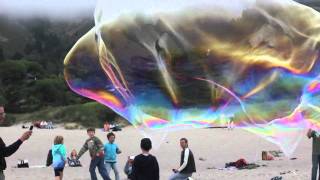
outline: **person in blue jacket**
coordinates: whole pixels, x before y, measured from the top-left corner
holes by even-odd
[[[54,167],[55,180],[62,180],[63,178],[63,172],[66,162],[66,148],[64,144],[63,143],[63,137],[61,136],[56,136],[54,140],[54,144],[52,147],[52,155],[53,159],[52,163],[53,169]]]
[[[121,152],[117,144],[114,143],[115,139],[115,134],[111,132],[107,134],[108,143],[107,141],[104,146],[105,157],[104,159],[106,168],[109,175],[110,176],[111,169],[113,169],[115,174],[115,180],[120,180],[118,168],[117,170],[117,159],[116,161],[117,154],[120,154]]]

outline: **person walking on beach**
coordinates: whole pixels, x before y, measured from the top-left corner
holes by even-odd
[[[30,130],[26,132],[22,134],[22,135],[17,141],[7,147],[5,143],[0,136],[0,180],[5,180],[4,171],[5,170],[7,166],[6,165],[5,157],[8,157],[15,153],[19,148],[21,144],[25,141],[29,139],[32,134],[32,131]],[[5,116],[4,107],[0,106],[0,124],[4,122],[5,118]]]
[[[150,139],[148,138],[143,138],[141,141],[140,145],[142,152],[142,154],[135,156],[134,161],[133,159],[132,171],[130,175],[129,173],[129,179],[132,180],[159,180],[159,166],[156,157],[150,154],[149,151],[150,151],[152,147],[152,143]]]
[[[121,152],[117,144],[114,143],[115,139],[115,134],[111,132],[107,134],[107,136],[108,142],[104,145],[104,149],[105,157],[104,159],[106,168],[109,176],[110,178],[110,173],[112,168],[115,174],[115,180],[120,180],[119,173],[118,168],[117,170],[117,165],[116,160],[117,154],[120,154]]]
[[[314,130],[310,129],[309,129],[307,133],[307,136],[310,140],[310,138],[314,139],[312,141],[312,169],[311,180],[316,180],[317,178],[317,173],[320,161],[320,134]],[[320,175],[319,178],[320,180]]]
[[[66,162],[67,159],[66,154],[66,148],[64,144],[63,143],[63,137],[61,136],[56,136],[54,140],[54,144],[52,147],[52,155],[53,161],[52,165],[54,169],[55,179],[58,180],[62,180],[63,178],[63,172]]]
[[[103,178],[103,180],[111,180],[109,176],[108,175],[106,168],[104,164],[104,151],[102,142],[99,138],[95,136],[95,129],[93,128],[88,128],[87,131],[87,133],[89,137],[85,142],[78,155],[77,156],[77,161],[88,149],[91,157],[91,160],[89,170],[91,176],[91,180],[97,180],[96,172],[95,171],[96,167],[98,167],[98,170],[100,174]]]
[[[188,147],[188,140],[185,138],[181,138],[180,141],[180,145],[182,149],[180,163],[180,167],[177,169],[173,169],[174,174],[171,176],[170,176],[169,180],[183,180],[187,179],[192,176],[192,173],[196,172],[196,169],[194,157],[192,152]]]

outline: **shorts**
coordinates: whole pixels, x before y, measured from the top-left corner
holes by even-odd
[[[55,177],[60,176],[60,173],[63,172],[64,168],[54,168],[54,171]]]

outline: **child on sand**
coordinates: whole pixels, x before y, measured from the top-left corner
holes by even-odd
[[[63,171],[65,166],[66,160],[66,148],[64,144],[63,143],[63,137],[61,136],[56,136],[54,140],[54,144],[52,147],[52,154],[53,160],[52,165],[54,169],[55,177],[56,180],[62,180],[63,176]]]
[[[101,141],[98,137],[95,136],[95,129],[93,128],[88,128],[87,131],[87,133],[89,137],[85,142],[83,146],[79,152],[76,159],[78,160],[88,149],[90,154],[91,160],[89,170],[91,176],[91,180],[97,180],[96,172],[95,171],[98,166],[98,168],[99,172],[103,179],[104,180],[111,180],[108,174],[104,164],[104,147]]]
[[[117,154],[119,154],[121,153],[120,149],[119,149],[117,144],[114,143],[115,139],[115,134],[111,132],[107,134],[107,137],[108,141],[104,146],[104,152],[105,156],[104,161],[105,159],[105,164],[107,171],[110,177],[111,168],[112,170],[113,168],[115,175],[115,180],[120,180],[119,173],[117,167],[116,160]]]
[[[68,165],[71,167],[80,167],[82,166],[80,162],[77,158],[77,151],[74,149],[73,149],[70,155],[70,157],[68,157]]]

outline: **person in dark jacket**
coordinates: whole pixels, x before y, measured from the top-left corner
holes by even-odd
[[[4,172],[3,172],[6,168],[6,164],[5,157],[8,157],[15,153],[23,142],[28,139],[32,135],[32,131],[28,131],[24,133],[23,134],[17,141],[7,147],[5,143],[0,136],[0,180],[5,180]],[[0,106],[0,124],[4,121],[5,117],[4,107]]]
[[[182,149],[183,149],[181,153],[180,166],[178,169],[173,169],[174,174],[168,179],[170,180],[183,180],[187,179],[192,176],[192,173],[196,172],[196,169],[194,157],[192,152],[188,147],[188,140],[185,138],[181,138],[180,141],[180,145]]]
[[[132,167],[132,172],[129,176],[129,180],[159,180],[159,166],[156,157],[150,154],[149,151],[151,150],[152,146],[151,140],[148,138],[143,138],[140,145],[142,152],[142,154],[136,156],[134,159]]]
[[[309,139],[312,138],[312,169],[311,180],[315,180],[317,179],[317,175],[318,167],[320,168],[319,163],[320,165],[320,136],[319,132],[315,131],[316,130],[309,129],[307,133],[307,136]],[[318,179],[320,179],[320,175],[319,174]]]

